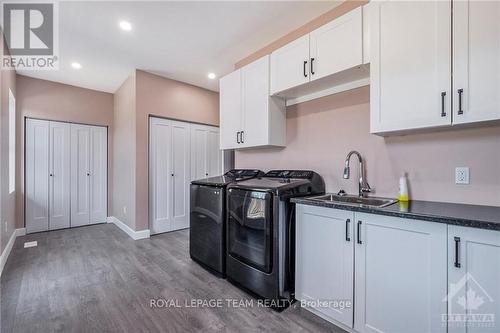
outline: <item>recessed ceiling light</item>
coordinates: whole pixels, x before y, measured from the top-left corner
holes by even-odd
[[[212,73],[208,73],[208,75],[207,75],[209,79],[215,79],[216,78],[216,74],[211,72]]]
[[[76,62],[72,62],[71,65],[74,69],[81,69],[82,67],[80,63]]]
[[[119,24],[120,28],[125,31],[130,31],[132,30],[132,26],[130,22],[126,21],[120,21]]]

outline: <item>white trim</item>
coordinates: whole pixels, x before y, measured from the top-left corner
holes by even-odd
[[[148,229],[144,230],[136,231],[132,229],[127,225],[114,216],[111,216],[107,218],[107,223],[112,223],[114,224],[123,231],[127,234],[133,239],[136,240],[150,238],[150,230]]]
[[[16,237],[22,236],[26,235],[26,228],[19,228],[15,230],[16,233]]]
[[[0,256],[0,277],[2,273],[5,265],[10,254],[14,244],[17,237],[22,236],[26,234],[26,229],[24,228],[19,228],[21,229],[16,229],[13,231],[11,236],[4,250],[3,251]]]
[[[339,85],[317,92],[294,98],[290,98],[286,99],[286,106],[290,106],[312,100],[322,97],[354,89],[365,86],[370,85],[370,78],[364,78],[359,80],[358,80]]]

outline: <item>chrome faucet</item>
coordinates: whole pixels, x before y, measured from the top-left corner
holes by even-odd
[[[359,196],[361,197],[365,197],[367,192],[368,193],[372,192],[372,190],[369,185],[366,181],[365,175],[364,162],[362,158],[360,153],[356,151],[352,151],[348,153],[348,154],[345,161],[345,164],[343,176],[344,179],[349,179],[350,175],[350,169],[349,162],[350,164],[350,159],[353,154],[357,156],[359,161]]]

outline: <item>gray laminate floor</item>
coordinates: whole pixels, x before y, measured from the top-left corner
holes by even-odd
[[[226,299],[233,300],[238,304],[243,300],[254,300],[226,281],[213,276],[191,260],[188,251],[188,230],[162,234],[136,242],[111,223],[86,227],[35,234],[17,238],[1,278],[1,332],[226,332],[345,332],[298,307],[292,307],[280,313],[261,307],[243,307],[227,306]],[[198,299],[204,300],[215,299],[223,300],[221,308],[191,308],[184,305]],[[154,308],[150,306],[151,299],[176,300],[175,307]],[[23,249],[23,243],[32,240],[38,240],[38,247]]]

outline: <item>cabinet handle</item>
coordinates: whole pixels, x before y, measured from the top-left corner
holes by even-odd
[[[88,172],[85,174],[88,176],[90,176],[90,173]]]
[[[460,243],[460,237],[454,237],[455,245],[455,260],[454,265],[456,268],[460,268],[461,267],[459,255]]]
[[[346,237],[346,241],[349,242],[350,242],[351,238],[350,240],[349,229],[350,223],[350,219],[346,219],[345,229]]]
[[[458,89],[458,115],[462,115],[464,113],[462,107],[462,99],[463,89]]]
[[[358,244],[362,244],[361,237],[361,229],[360,231],[361,227],[362,221],[358,221],[357,226],[357,242]]]
[[[208,176],[210,174],[206,173],[205,172],[205,176]]]
[[[51,177],[53,177],[53,174],[51,173],[48,175]]]
[[[174,177],[174,173],[171,173],[171,176]]]
[[[316,58],[311,58],[310,61],[310,70],[312,75],[316,74],[315,73],[313,69],[313,62],[315,59]]]
[[[241,133],[240,137],[241,141],[241,143],[244,143],[244,131],[239,132]]]
[[[308,60],[307,62],[307,60],[303,62],[303,73],[304,77],[308,77],[307,76],[306,68]]]
[[[240,141],[240,134],[239,130],[236,134],[236,140],[238,144],[242,143]]]
[[[441,117],[446,117],[445,106],[445,100],[446,92],[441,92]]]

